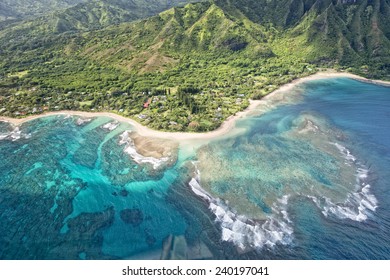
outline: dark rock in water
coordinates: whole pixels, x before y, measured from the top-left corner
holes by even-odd
[[[154,192],[154,189],[150,189],[146,192],[149,194],[154,194],[155,190]]]
[[[130,224],[134,226],[138,226],[142,223],[144,219],[142,211],[138,209],[125,209],[120,212],[120,216],[123,221],[128,224]]]
[[[127,190],[123,189],[120,191],[120,195],[124,197],[127,197],[129,193],[128,192]]]
[[[153,247],[154,246],[156,242],[156,238],[152,235],[148,229],[144,229],[145,236],[145,240],[149,247]],[[148,218],[149,218],[151,217],[147,217],[145,220]]]
[[[145,239],[147,244],[149,244],[147,245],[151,247],[156,243],[156,239],[155,237],[151,235],[147,235]]]

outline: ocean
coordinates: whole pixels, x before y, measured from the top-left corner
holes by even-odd
[[[179,146],[177,162],[172,163],[138,154],[127,137],[133,126],[104,117],[88,118],[61,115],[40,118],[16,127],[0,121],[0,259],[357,259],[390,259],[390,88],[345,78],[330,78],[304,82],[275,100],[271,98],[248,116],[237,121],[233,132],[192,148],[190,141]]]

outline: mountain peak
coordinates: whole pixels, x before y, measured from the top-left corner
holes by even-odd
[[[144,123],[159,129],[184,130],[188,129],[209,130],[216,127],[226,117],[246,107],[250,98],[259,98],[292,79],[310,74],[320,67],[345,69],[371,78],[389,78],[390,66],[390,0],[360,0],[356,1],[326,0],[218,0],[182,5],[166,11],[161,10],[164,3],[178,3],[183,1],[151,0],[118,1],[98,0],[85,3],[51,15],[9,26],[0,31],[0,90],[7,98],[0,99],[8,115],[17,110],[29,111],[32,103],[49,109],[51,102],[58,102],[66,109],[105,110],[121,112],[125,115],[139,118]],[[181,110],[172,110],[172,104],[179,106]],[[145,103],[151,105],[144,109]],[[154,16],[148,17],[153,12]]]

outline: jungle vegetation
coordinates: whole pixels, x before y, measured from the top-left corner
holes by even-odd
[[[16,117],[57,110],[111,111],[132,118],[155,129],[174,131],[207,131],[215,129],[228,117],[246,108],[250,99],[258,99],[296,78],[309,75],[323,68],[331,68],[355,73],[370,78],[390,80],[390,0],[217,0],[185,4],[193,1],[165,1],[161,0],[133,1],[118,0],[114,1],[75,1],[73,6],[55,12],[0,25],[0,115]]]

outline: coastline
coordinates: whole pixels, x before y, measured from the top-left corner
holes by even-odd
[[[133,126],[138,134],[144,137],[148,137],[168,139],[176,141],[195,140],[209,140],[216,137],[225,135],[233,129],[237,120],[242,118],[253,112],[259,106],[266,103],[267,100],[272,99],[281,93],[291,90],[296,86],[300,84],[308,81],[331,78],[349,78],[363,82],[386,86],[390,86],[390,82],[378,80],[371,80],[351,73],[339,72],[329,70],[329,71],[318,72],[312,75],[305,77],[296,79],[289,83],[282,86],[265,96],[260,100],[250,100],[250,105],[243,111],[239,112],[234,115],[227,118],[218,129],[208,132],[201,133],[181,132],[167,132],[154,130],[145,126],[130,118],[128,118],[109,112],[94,112],[72,111],[57,111],[34,115],[19,119],[0,116],[0,121],[8,122],[16,126],[39,118],[57,115],[68,115],[79,116],[84,118],[101,117],[109,117],[121,122],[128,123]]]

